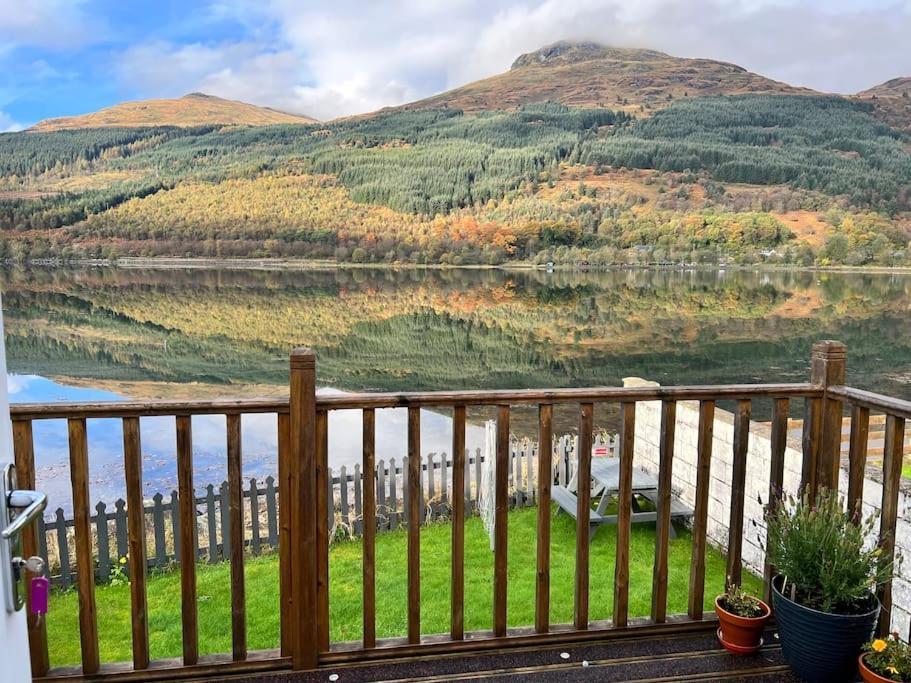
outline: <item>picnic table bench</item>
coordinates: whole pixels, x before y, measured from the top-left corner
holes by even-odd
[[[594,497],[598,497],[597,508],[589,511],[590,539],[602,524],[617,524],[617,514],[607,514],[607,509],[611,499],[617,496],[619,489],[620,463],[619,458],[592,458],[591,471]],[[657,521],[657,512],[653,510],[644,510],[641,501],[646,500],[656,506],[658,498],[658,481],[652,474],[640,469],[633,470],[631,509],[631,523],[653,522]],[[563,511],[576,518],[578,501],[575,491],[578,487],[575,476],[567,487],[556,485],[551,485],[551,500]],[[694,515],[693,509],[677,497],[671,495],[670,514],[671,522],[689,519]],[[670,531],[672,537],[676,536],[672,523]]]

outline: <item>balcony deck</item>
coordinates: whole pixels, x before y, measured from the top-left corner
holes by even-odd
[[[900,511],[905,423],[911,418],[911,402],[845,386],[845,346],[825,340],[814,345],[809,383],[441,392],[317,396],[315,354],[302,348],[291,353],[289,398],[278,400],[171,401],[17,405],[10,410],[19,485],[35,488],[34,421],[66,419],[70,460],[81,663],[76,667],[51,669],[46,621],[29,617],[30,658],[38,681],[156,681],[195,680],[328,681],[334,673],[337,681],[578,680],[621,681],[793,681],[773,632],[758,656],[737,659],[721,650],[716,639],[714,615],[704,607],[715,402],[736,401],[732,429],[725,576],[739,586],[744,570],[743,548],[752,404],[771,403],[766,501],[783,495],[789,412],[803,408],[804,429],[799,473],[800,487],[813,494],[821,488],[839,489],[843,411],[851,410],[846,496],[850,510],[863,504],[871,411],[885,414],[878,542],[884,557],[892,558]],[[556,404],[577,404],[579,420],[575,470],[579,481],[591,480],[594,405],[613,404],[621,414],[619,500],[631,500],[636,438],[637,402],[660,403],[656,513],[650,613],[642,618],[630,610],[631,506],[618,506],[611,618],[596,621],[602,610],[590,610],[590,487],[579,487],[576,510],[572,623],[551,624],[551,488],[554,484],[553,448],[539,449],[535,559],[534,620],[516,629],[508,621],[511,410],[517,406],[538,408],[538,444],[553,444],[553,409]],[[175,527],[181,539],[195,539],[199,532],[191,417],[224,414],[229,497],[223,527],[229,529],[231,585],[231,653],[201,654],[196,567],[200,553],[185,551],[196,543],[179,544],[181,658],[151,659],[147,589],[147,540],[144,511],[140,417],[174,417],[178,489]],[[88,421],[103,418],[122,421],[130,575],[132,661],[106,661],[100,646],[90,499]],[[278,504],[279,650],[248,650],[244,538],[242,414],[275,414],[279,490],[290,504]],[[360,410],[363,429],[361,472],[363,528],[360,597],[363,619],[358,640],[339,643],[330,639],[330,518],[336,511],[329,463],[329,414],[341,410]],[[377,602],[376,559],[377,509],[376,410],[407,408],[407,467],[403,462],[400,486],[402,505],[392,502],[407,533],[404,574],[407,633],[395,639],[377,638]],[[422,482],[421,409],[452,410],[452,462],[449,632],[422,631],[421,528],[425,521],[424,502],[434,498],[433,479]],[[495,500],[490,631],[468,633],[465,627],[465,532],[466,412],[477,405],[497,410],[491,467]],[[694,515],[685,613],[669,612],[669,559],[677,403],[698,400]],[[889,631],[893,601],[891,580],[877,592],[882,608],[878,634]],[[22,539],[26,555],[39,553],[37,530],[30,528]],[[768,594],[774,569],[765,557],[762,576]]]
[[[606,682],[709,681],[798,682],[785,664],[773,630],[765,634],[766,645],[758,655],[747,657],[732,657],[723,650],[712,633],[615,639],[579,644],[513,648],[448,656],[422,656],[390,661],[321,667],[318,671],[273,673],[250,679],[261,683],[313,683],[329,681],[329,675],[337,674],[339,683],[361,683],[369,681],[560,681],[564,683],[596,680]]]

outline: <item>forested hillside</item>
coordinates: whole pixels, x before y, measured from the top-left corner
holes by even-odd
[[[0,135],[0,258],[16,259],[140,256],[302,257],[364,262],[500,263],[518,259],[593,264],[743,261],[900,265],[911,263],[911,143],[905,135],[873,118],[871,104],[836,97],[772,94],[678,98],[647,117],[607,108],[573,108],[553,103],[526,105],[515,111],[463,112],[449,108],[394,111],[372,117],[309,125],[112,128]]]

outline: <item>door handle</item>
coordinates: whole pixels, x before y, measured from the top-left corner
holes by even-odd
[[[22,509],[0,534],[1,539],[10,539],[41,514],[47,506],[47,498],[45,494],[36,491],[24,490],[12,490],[7,495],[7,510],[12,511],[18,509]]]
[[[17,488],[14,464],[6,464],[0,472],[0,536],[0,583],[4,585],[4,600],[7,612],[12,613],[22,608],[24,591],[22,584],[24,577],[21,564],[21,533],[25,527],[39,516],[47,506],[47,498],[44,493],[28,490],[21,490]]]

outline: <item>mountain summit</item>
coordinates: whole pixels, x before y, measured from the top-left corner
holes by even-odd
[[[769,94],[815,94],[810,89],[791,86],[751,72],[737,65],[709,59],[678,58],[653,50],[612,47],[590,42],[561,41],[518,57],[507,72],[460,87],[405,106],[411,108],[455,107],[469,112],[490,109],[513,109],[528,103],[553,101],[572,106],[602,106],[617,109],[661,108],[672,99],[705,95],[756,93]]]
[[[283,112],[238,101],[229,100],[197,92],[174,99],[155,99],[126,102],[85,115],[47,119],[28,129],[35,132],[48,132],[57,130],[108,127],[191,126],[213,124],[235,125],[306,124],[316,122],[312,118]]]
[[[533,52],[520,55],[513,63],[509,69],[513,70],[525,67],[544,66],[550,67],[594,60],[636,61],[658,61],[670,59],[669,55],[658,51],[645,49],[618,48],[606,46],[593,42],[576,42],[563,40],[541,48]]]

